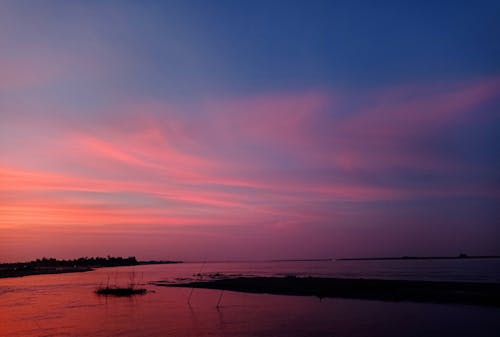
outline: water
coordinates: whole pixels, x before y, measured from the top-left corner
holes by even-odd
[[[256,276],[285,276],[289,275],[302,276],[357,278],[370,278],[416,280],[451,281],[500,282],[500,259],[463,259],[461,260],[414,260],[410,261],[404,260],[362,261],[299,261],[265,262],[225,263],[187,264],[181,265],[169,274],[165,275],[157,274],[159,278],[173,279],[177,277],[192,277],[193,273],[198,273],[201,268],[202,274],[220,273],[231,275]]]
[[[0,279],[0,336],[258,336],[468,336],[497,336],[500,329],[500,309],[459,305],[447,305],[336,299],[319,299],[312,297],[286,296],[224,292],[220,308],[215,308],[221,291],[196,289],[191,296],[191,306],[186,303],[191,289],[158,287],[148,283],[154,281],[192,278],[201,271],[204,275],[218,272],[233,275],[281,275],[355,277],[372,277],[400,279],[463,280],[496,282],[500,280],[500,260],[443,260],[439,261],[360,261],[338,262],[223,263],[156,265],[99,269],[93,272],[52,275],[42,275],[20,278]],[[155,293],[129,298],[100,297],[94,294],[96,286],[103,283],[127,284],[133,278]]]

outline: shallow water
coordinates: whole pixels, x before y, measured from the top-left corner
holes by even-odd
[[[237,293],[226,291],[195,289],[188,304],[191,289],[159,287],[148,284],[152,281],[199,277],[192,275],[218,272],[237,275],[280,275],[351,276],[399,278],[449,279],[453,280],[472,279],[495,280],[496,261],[473,261],[477,265],[454,263],[470,261],[436,261],[432,264],[421,261],[391,261],[384,266],[373,262],[357,262],[350,262],[313,262],[251,263],[221,263],[161,265],[109,268],[83,273],[31,276],[22,278],[0,279],[0,336],[250,336],[497,336],[500,329],[500,309],[458,305],[445,305],[333,299],[319,300],[313,297],[285,296]],[[96,286],[103,283],[126,285],[132,278],[154,292],[130,298],[100,297],[94,294]],[[220,307],[215,307],[222,292]],[[476,269],[483,273],[472,273]]]

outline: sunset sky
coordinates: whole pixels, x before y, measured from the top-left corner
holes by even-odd
[[[218,260],[413,255],[500,254],[500,1],[379,1],[1,1],[0,6],[0,262],[26,260],[45,256],[71,258],[82,256],[134,255],[141,259]]]

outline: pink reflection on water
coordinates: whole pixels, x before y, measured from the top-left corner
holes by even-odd
[[[190,288],[177,288],[157,287],[147,283],[165,276],[185,276],[199,271],[199,264],[186,264],[177,266],[143,266],[135,268],[108,268],[86,273],[35,276],[0,280],[0,336],[162,336],[403,336],[435,335],[440,336],[494,336],[500,327],[500,310],[478,307],[331,299],[320,300],[313,297],[281,296],[224,292],[219,308],[215,307],[222,292],[215,290],[196,289],[191,296],[191,305],[187,304]],[[127,282],[131,271],[135,271],[152,292],[142,296],[127,298],[101,297],[94,293],[95,288],[110,276],[111,282]]]

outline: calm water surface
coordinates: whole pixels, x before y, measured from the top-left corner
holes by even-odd
[[[278,263],[194,263],[111,268],[105,268],[85,273],[31,276],[22,278],[0,279],[0,336],[233,336],[498,336],[500,329],[500,309],[460,305],[445,305],[333,299],[319,300],[313,297],[285,296],[223,292],[220,308],[215,308],[222,291],[197,289],[193,292],[190,306],[187,301],[191,289],[158,287],[148,283],[153,281],[192,278],[201,271],[204,275],[218,272],[233,275],[299,275],[448,280],[500,281],[500,260],[460,260],[455,261],[282,262]],[[96,296],[93,292],[98,285],[107,282],[126,285],[132,278],[154,292],[131,298],[110,298]]]

